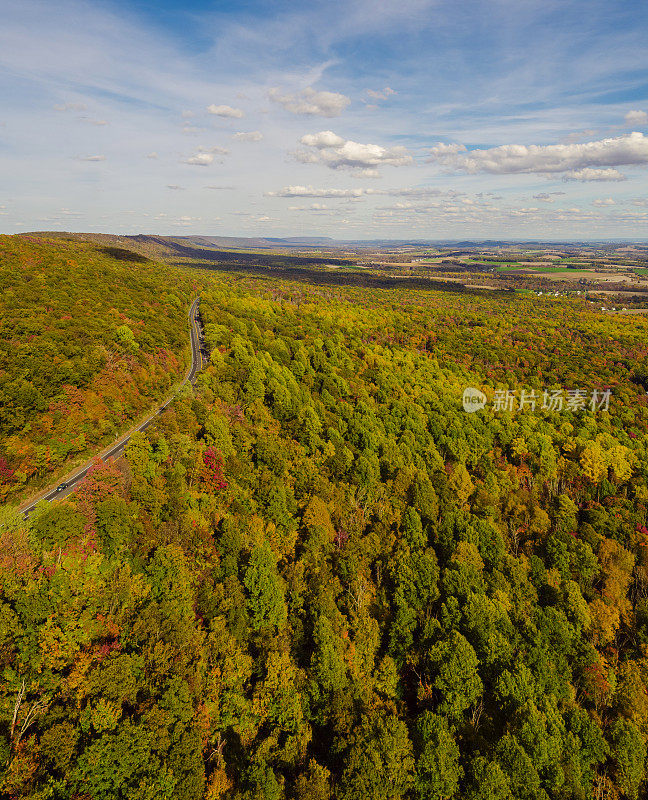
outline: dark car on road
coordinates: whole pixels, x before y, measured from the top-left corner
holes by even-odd
[[[56,488],[56,492],[58,493],[62,491],[68,487],[68,483],[64,483],[66,482],[59,484]]]

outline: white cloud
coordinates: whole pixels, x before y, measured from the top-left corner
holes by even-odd
[[[447,157],[455,155],[459,153],[466,152],[467,148],[463,144],[455,143],[442,143],[440,142],[432,148],[430,150],[431,157],[428,161],[441,160]]]
[[[613,198],[606,198],[602,199],[596,199],[592,201],[593,206],[602,207],[611,206],[616,204]]]
[[[356,177],[365,178],[377,179],[381,177],[380,173],[377,169],[373,168],[363,168],[355,171],[354,174]]]
[[[87,156],[82,156],[78,157],[78,160],[89,162],[99,162],[107,160],[105,155],[89,155]]]
[[[240,109],[232,107],[228,105],[218,105],[212,104],[207,107],[207,112],[211,114],[226,118],[241,118],[244,116],[244,112]]]
[[[265,192],[265,196],[291,198],[301,197],[308,198],[337,198],[356,199],[365,196],[386,196],[423,198],[444,196],[455,197],[463,194],[454,190],[442,190],[430,187],[408,187],[400,189],[380,189],[359,187],[342,189],[334,188],[313,188],[312,186],[290,185],[276,191]],[[564,194],[563,191],[556,194]]]
[[[184,215],[180,217],[175,221],[171,223],[175,226],[188,226],[195,222],[201,221],[203,219],[200,217],[195,217]]]
[[[341,137],[331,131],[322,131],[316,134],[307,134],[300,139],[301,143],[310,147],[320,148],[319,149],[331,147],[338,147],[345,144],[345,140]]]
[[[253,131],[249,132],[238,132],[234,134],[232,138],[239,141],[248,142],[257,142],[263,140],[263,134],[259,131]]]
[[[208,166],[212,164],[215,158],[215,155],[226,155],[230,152],[225,148],[219,146],[205,147],[200,146],[197,153],[184,160],[184,163],[191,165]]]
[[[541,201],[547,203],[554,203],[556,196],[565,195],[565,192],[559,191],[552,192],[542,192],[538,194],[533,196],[533,199]]]
[[[198,148],[198,152],[206,153],[210,153],[223,155],[227,155],[230,151],[226,148],[218,146],[204,147],[202,146]]]
[[[455,197],[459,196],[464,193],[452,189],[446,190],[442,190],[430,187],[413,187],[395,190],[376,190],[376,193],[383,193],[391,196],[408,197],[416,197],[420,198],[444,196]]]
[[[597,169],[593,168],[585,168],[568,172],[563,175],[563,181],[594,182],[618,182],[626,180],[626,176],[616,169],[612,168]]]
[[[146,157],[148,159],[158,159],[158,153],[154,151],[152,152],[147,154]]]
[[[95,126],[106,126],[109,124],[106,120],[100,119],[94,119],[86,117],[81,117],[82,121],[86,122]]]
[[[317,189],[310,186],[294,185],[292,186],[287,186],[279,190],[265,192],[266,196],[291,198],[298,197],[341,198],[358,197],[366,193],[366,190],[362,188],[352,189]]]
[[[460,170],[472,174],[483,172],[494,174],[550,174],[563,173],[566,180],[588,181],[607,180],[614,181],[623,180],[624,176],[613,167],[624,165],[648,164],[648,138],[638,131],[627,135],[583,143],[572,143],[542,146],[538,145],[503,145],[495,148],[467,151],[463,145],[439,144],[432,148],[429,160],[452,170]]]
[[[332,169],[347,168],[360,170],[363,177],[374,177],[376,173],[376,168],[383,165],[400,166],[412,163],[412,157],[405,147],[399,146],[387,148],[374,144],[365,144],[343,139],[331,131],[322,131],[316,134],[309,134],[302,137],[300,143],[311,149],[296,151],[294,156],[303,163],[317,163],[322,164]]]
[[[308,206],[289,206],[288,209],[290,211],[304,211],[327,212],[333,212],[340,213],[335,209],[333,209],[325,204],[319,203],[313,203]]]
[[[372,89],[367,90],[367,94],[370,98],[381,100],[386,100],[390,95],[397,94],[394,90],[389,87],[385,87],[382,91],[370,90]]]
[[[648,112],[641,110],[631,110],[625,115],[624,119],[627,126],[630,127],[634,125],[643,125],[648,123]]]
[[[272,101],[281,105],[287,110],[295,114],[310,115],[326,117],[338,117],[351,103],[350,98],[340,93],[317,91],[310,87],[297,93],[282,95],[277,87],[269,90],[269,97]]]
[[[168,184],[166,188],[173,190],[185,191],[185,187],[177,185],[172,184]],[[167,216],[162,214],[158,216]]]
[[[212,165],[215,156],[211,153],[206,153],[197,153],[191,156],[183,162],[189,165],[206,166]]]

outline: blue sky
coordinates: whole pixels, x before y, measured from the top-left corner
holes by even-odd
[[[0,231],[59,230],[229,235],[327,235],[339,238],[648,238],[648,67],[645,55],[648,3],[589,0],[429,0],[304,2],[95,2],[23,0],[18,4],[5,0],[0,38]]]

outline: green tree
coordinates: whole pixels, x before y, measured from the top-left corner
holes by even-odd
[[[459,632],[455,631],[448,638],[437,643],[429,651],[426,658],[432,679],[432,685],[439,693],[439,702],[437,712],[453,721],[461,719],[465,711],[478,700],[483,691],[483,685],[478,673],[478,659],[473,647]]]
[[[248,592],[247,607],[253,629],[257,631],[274,628],[281,629],[285,626],[287,619],[287,609],[285,601],[284,592],[277,570],[277,564],[276,559],[268,543],[264,541],[261,545],[253,548],[244,577],[244,584]]]
[[[616,770],[618,784],[626,796],[634,800],[639,796],[639,787],[644,777],[645,772],[646,744],[645,740],[636,726],[631,721],[620,719],[614,723],[611,733],[611,751]]]
[[[422,800],[448,800],[456,795],[463,771],[459,763],[460,751],[446,720],[426,710],[417,720],[417,749],[416,770],[414,786],[416,796]]]
[[[342,776],[339,795],[342,800],[365,800],[370,797],[376,800],[397,800],[407,794],[413,783],[414,757],[406,725],[391,711],[380,711],[371,716],[364,716],[352,737]]]

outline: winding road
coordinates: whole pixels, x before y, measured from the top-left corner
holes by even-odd
[[[187,382],[194,384],[197,373],[203,368],[203,355],[202,351],[203,341],[198,315],[200,298],[194,300],[189,311],[190,330],[192,354],[192,364],[182,383],[174,393],[154,413],[149,416],[137,427],[131,430],[98,454],[102,461],[117,457],[121,454],[128,443],[133,433],[145,431],[168,406],[173,402]],[[95,456],[89,460],[76,472],[64,480],[63,484],[65,488],[59,489],[55,486],[49,488],[40,493],[38,497],[27,502],[27,504],[19,509],[20,513],[26,517],[30,514],[38,503],[63,498],[73,492],[79,483],[83,480],[93,463]]]

